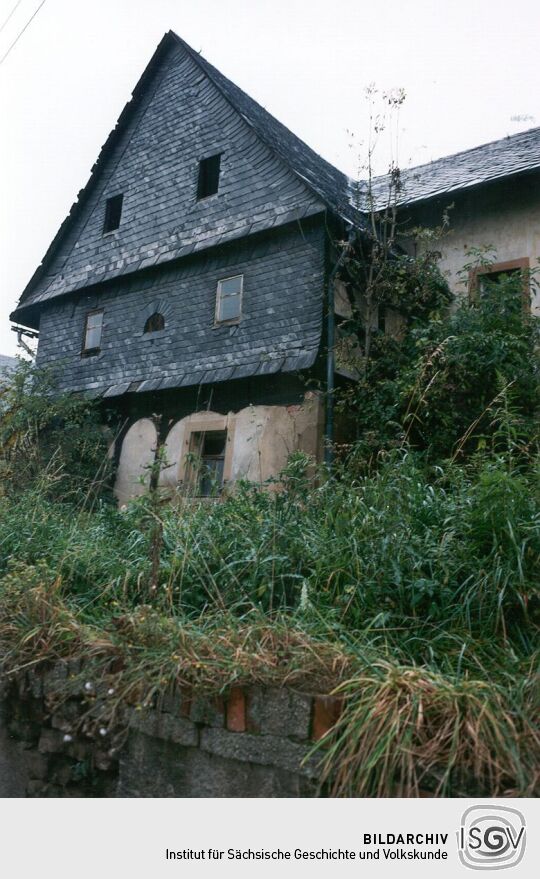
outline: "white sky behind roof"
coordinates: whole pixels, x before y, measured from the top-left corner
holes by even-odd
[[[399,120],[399,165],[419,164],[540,124],[539,0],[387,0],[383,3],[350,0],[103,0],[48,0],[0,67],[0,354],[16,354],[16,339],[7,318],[88,176],[102,146],[163,34],[171,28],[331,163],[354,176],[368,117],[363,91],[372,81],[382,90],[403,86],[408,95]],[[40,0],[23,0],[0,35],[0,58],[39,5]],[[388,140],[383,136],[375,160],[376,172],[384,173],[390,154]],[[15,5],[16,0],[0,0],[0,27]]]

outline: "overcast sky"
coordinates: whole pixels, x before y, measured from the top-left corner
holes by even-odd
[[[7,318],[80,189],[86,183],[91,166],[163,33],[171,28],[333,164],[354,175],[358,147],[350,148],[352,130],[358,144],[366,134],[365,86],[373,82],[382,90],[402,86],[408,95],[400,117],[399,165],[418,164],[540,124],[539,0],[369,0],[95,0],[47,0],[0,67],[0,118],[2,122],[0,169],[0,354],[15,354],[16,341]],[[22,0],[0,34],[1,59],[42,0]],[[377,169],[383,173],[389,155],[387,143],[383,142],[376,158]],[[18,1],[0,0],[0,28]]]

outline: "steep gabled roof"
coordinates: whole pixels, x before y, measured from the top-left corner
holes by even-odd
[[[529,130],[430,162],[401,172],[402,189],[399,200],[403,204],[410,204],[466,189],[504,178],[540,169],[540,126]],[[389,175],[382,175],[373,181],[374,196],[378,207],[383,207],[388,197]]]
[[[221,91],[224,96],[264,142],[320,197],[333,212],[350,222],[363,223],[362,219],[352,204],[349,196],[351,179],[320,156],[303,141],[181,39],[171,31],[170,35],[188,52]]]
[[[282,210],[275,222],[281,224],[325,208],[348,221],[361,222],[361,217],[349,202],[349,180],[346,175],[334,168],[171,31],[164,36],[103,147],[85,186],[81,191],[39,266],[24,291],[11,319],[35,322],[34,311],[42,302],[118,275],[132,273],[156,262],[151,255],[158,247],[160,264],[208,247],[231,238],[246,233],[241,228],[226,235],[203,236],[195,242],[154,242],[148,253],[134,254],[124,261],[121,269],[103,265],[97,266],[92,272],[69,276],[58,270],[55,260],[73,233],[86,208],[99,192],[104,171],[121,145],[129,127],[148,99],[165,61],[174,50],[182,49],[259,139],[307,189],[318,204],[304,209]],[[265,224],[252,223],[252,231]]]

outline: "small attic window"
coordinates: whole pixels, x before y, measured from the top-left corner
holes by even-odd
[[[155,312],[148,318],[144,326],[144,334],[158,332],[165,328],[165,319],[162,313]]]
[[[119,194],[112,197],[108,198],[106,204],[103,231],[103,235],[119,228],[121,218],[123,202],[123,194]]]
[[[200,161],[199,166],[197,192],[197,199],[200,200],[209,196],[218,193],[221,157],[221,154],[216,154]]]

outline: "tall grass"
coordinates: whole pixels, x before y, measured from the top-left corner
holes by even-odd
[[[245,484],[223,502],[208,504],[179,499],[176,505],[140,498],[122,512],[105,503],[94,503],[92,511],[53,499],[40,485],[0,499],[0,645],[6,670],[59,656],[83,657],[96,664],[96,674],[109,674],[113,658],[119,666],[116,694],[154,693],[176,681],[217,690],[238,682],[287,683],[343,696],[346,708],[331,735],[320,744],[327,788],[335,796],[415,794],[426,789],[439,795],[530,793],[534,788],[540,752],[533,725],[538,706],[536,683],[540,527],[538,465],[510,466],[507,457],[486,454],[465,465],[430,466],[406,450],[386,455],[371,474],[346,466],[332,477],[308,477],[307,462],[297,458],[284,475],[284,488],[276,492]]]

